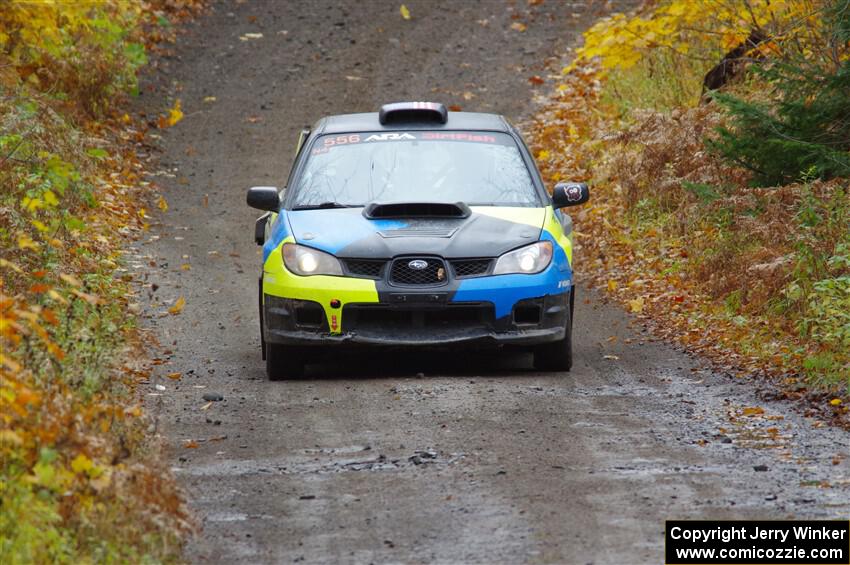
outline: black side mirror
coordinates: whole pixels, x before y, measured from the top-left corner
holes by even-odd
[[[583,204],[588,201],[590,196],[589,189],[586,183],[581,183],[566,182],[557,184],[554,188],[552,197],[553,205],[555,209]]]
[[[247,204],[251,207],[266,211],[275,212],[279,212],[281,201],[277,188],[268,186],[259,186],[250,188],[247,194]]]

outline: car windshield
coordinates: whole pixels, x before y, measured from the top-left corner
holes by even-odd
[[[540,206],[540,199],[515,141],[511,136],[499,132],[427,131],[379,132],[321,136],[314,143],[307,161],[294,187],[292,208],[358,206],[376,202],[464,202],[469,205],[490,206]]]

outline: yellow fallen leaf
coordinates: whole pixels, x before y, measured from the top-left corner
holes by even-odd
[[[218,99],[217,98],[213,96],[207,96],[203,98],[203,102],[207,103],[214,102]]]
[[[166,200],[163,196],[160,196],[157,203],[158,208],[165,213],[168,209],[168,204]]]
[[[407,20],[411,20],[411,15],[409,10],[403,3],[400,7],[400,13],[403,19]]]
[[[171,373],[167,373],[166,377],[172,380],[180,380],[182,376],[182,373],[178,372],[175,372]]]
[[[4,430],[0,430],[0,443],[9,443],[15,445],[22,445],[23,441],[19,435],[15,431],[6,429]]]
[[[88,457],[83,454],[79,454],[71,463],[71,467],[74,472],[78,474],[87,472],[93,468],[94,464]]]
[[[607,288],[609,292],[614,292],[618,289],[618,284],[616,280],[610,279],[607,283]]]
[[[551,153],[547,150],[543,149],[538,152],[537,159],[540,160],[545,160],[549,159]]]
[[[169,127],[173,126],[184,118],[184,114],[181,107],[181,101],[177,99],[173,108],[168,111],[168,116],[160,119],[159,126],[162,127]]]
[[[639,313],[643,311],[644,305],[644,301],[643,297],[640,297],[629,301],[628,302],[631,312],[635,313]]]
[[[169,308],[168,311],[170,314],[175,315],[179,314],[183,309],[185,305],[185,300],[183,296],[181,296],[175,301],[174,305]]]
[[[764,409],[760,407],[745,407],[742,411],[743,416],[751,416],[760,415],[764,414]]]
[[[187,271],[191,270],[191,265],[187,263],[183,263],[185,264],[181,264],[181,270]]]
[[[523,23],[519,22],[515,22],[510,26],[513,30],[521,32],[525,32],[527,28],[527,25]]]
[[[72,286],[77,287],[82,286],[82,283],[75,276],[68,274],[64,273],[60,273],[59,278],[66,283]]]
[[[841,404],[842,402],[843,401],[839,398],[835,398],[831,400],[830,403],[833,406],[837,406]]]
[[[62,304],[67,305],[68,303],[67,299],[60,294],[56,291],[52,289],[47,291],[47,295],[52,299]]]
[[[23,272],[23,270],[18,266],[10,261],[6,260],[7,259],[0,258],[0,267],[9,268],[19,273]]]
[[[22,233],[18,235],[18,248],[22,250],[29,249],[37,250],[41,245],[33,241],[29,235]]]

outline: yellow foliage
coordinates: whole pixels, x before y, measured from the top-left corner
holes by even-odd
[[[618,13],[601,20],[584,33],[584,45],[576,51],[576,59],[563,70],[566,74],[581,63],[597,59],[605,70],[631,68],[652,50],[662,48],[683,56],[709,57],[713,60],[723,53],[742,43],[754,29],[772,28],[773,34],[788,34],[794,26],[805,25],[806,17],[800,17],[814,13],[811,0],[668,0],[650,8],[644,8],[631,15]]]

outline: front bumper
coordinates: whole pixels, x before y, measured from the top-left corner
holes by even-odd
[[[485,301],[432,303],[424,293],[422,302],[386,303],[347,303],[341,309],[341,330],[331,334],[323,305],[313,301],[264,295],[263,310],[264,337],[267,342],[294,345],[342,345],[427,346],[475,345],[486,346],[510,344],[515,345],[534,345],[563,339],[569,319],[569,292],[520,300],[514,304],[508,315],[497,318],[495,304]]]

